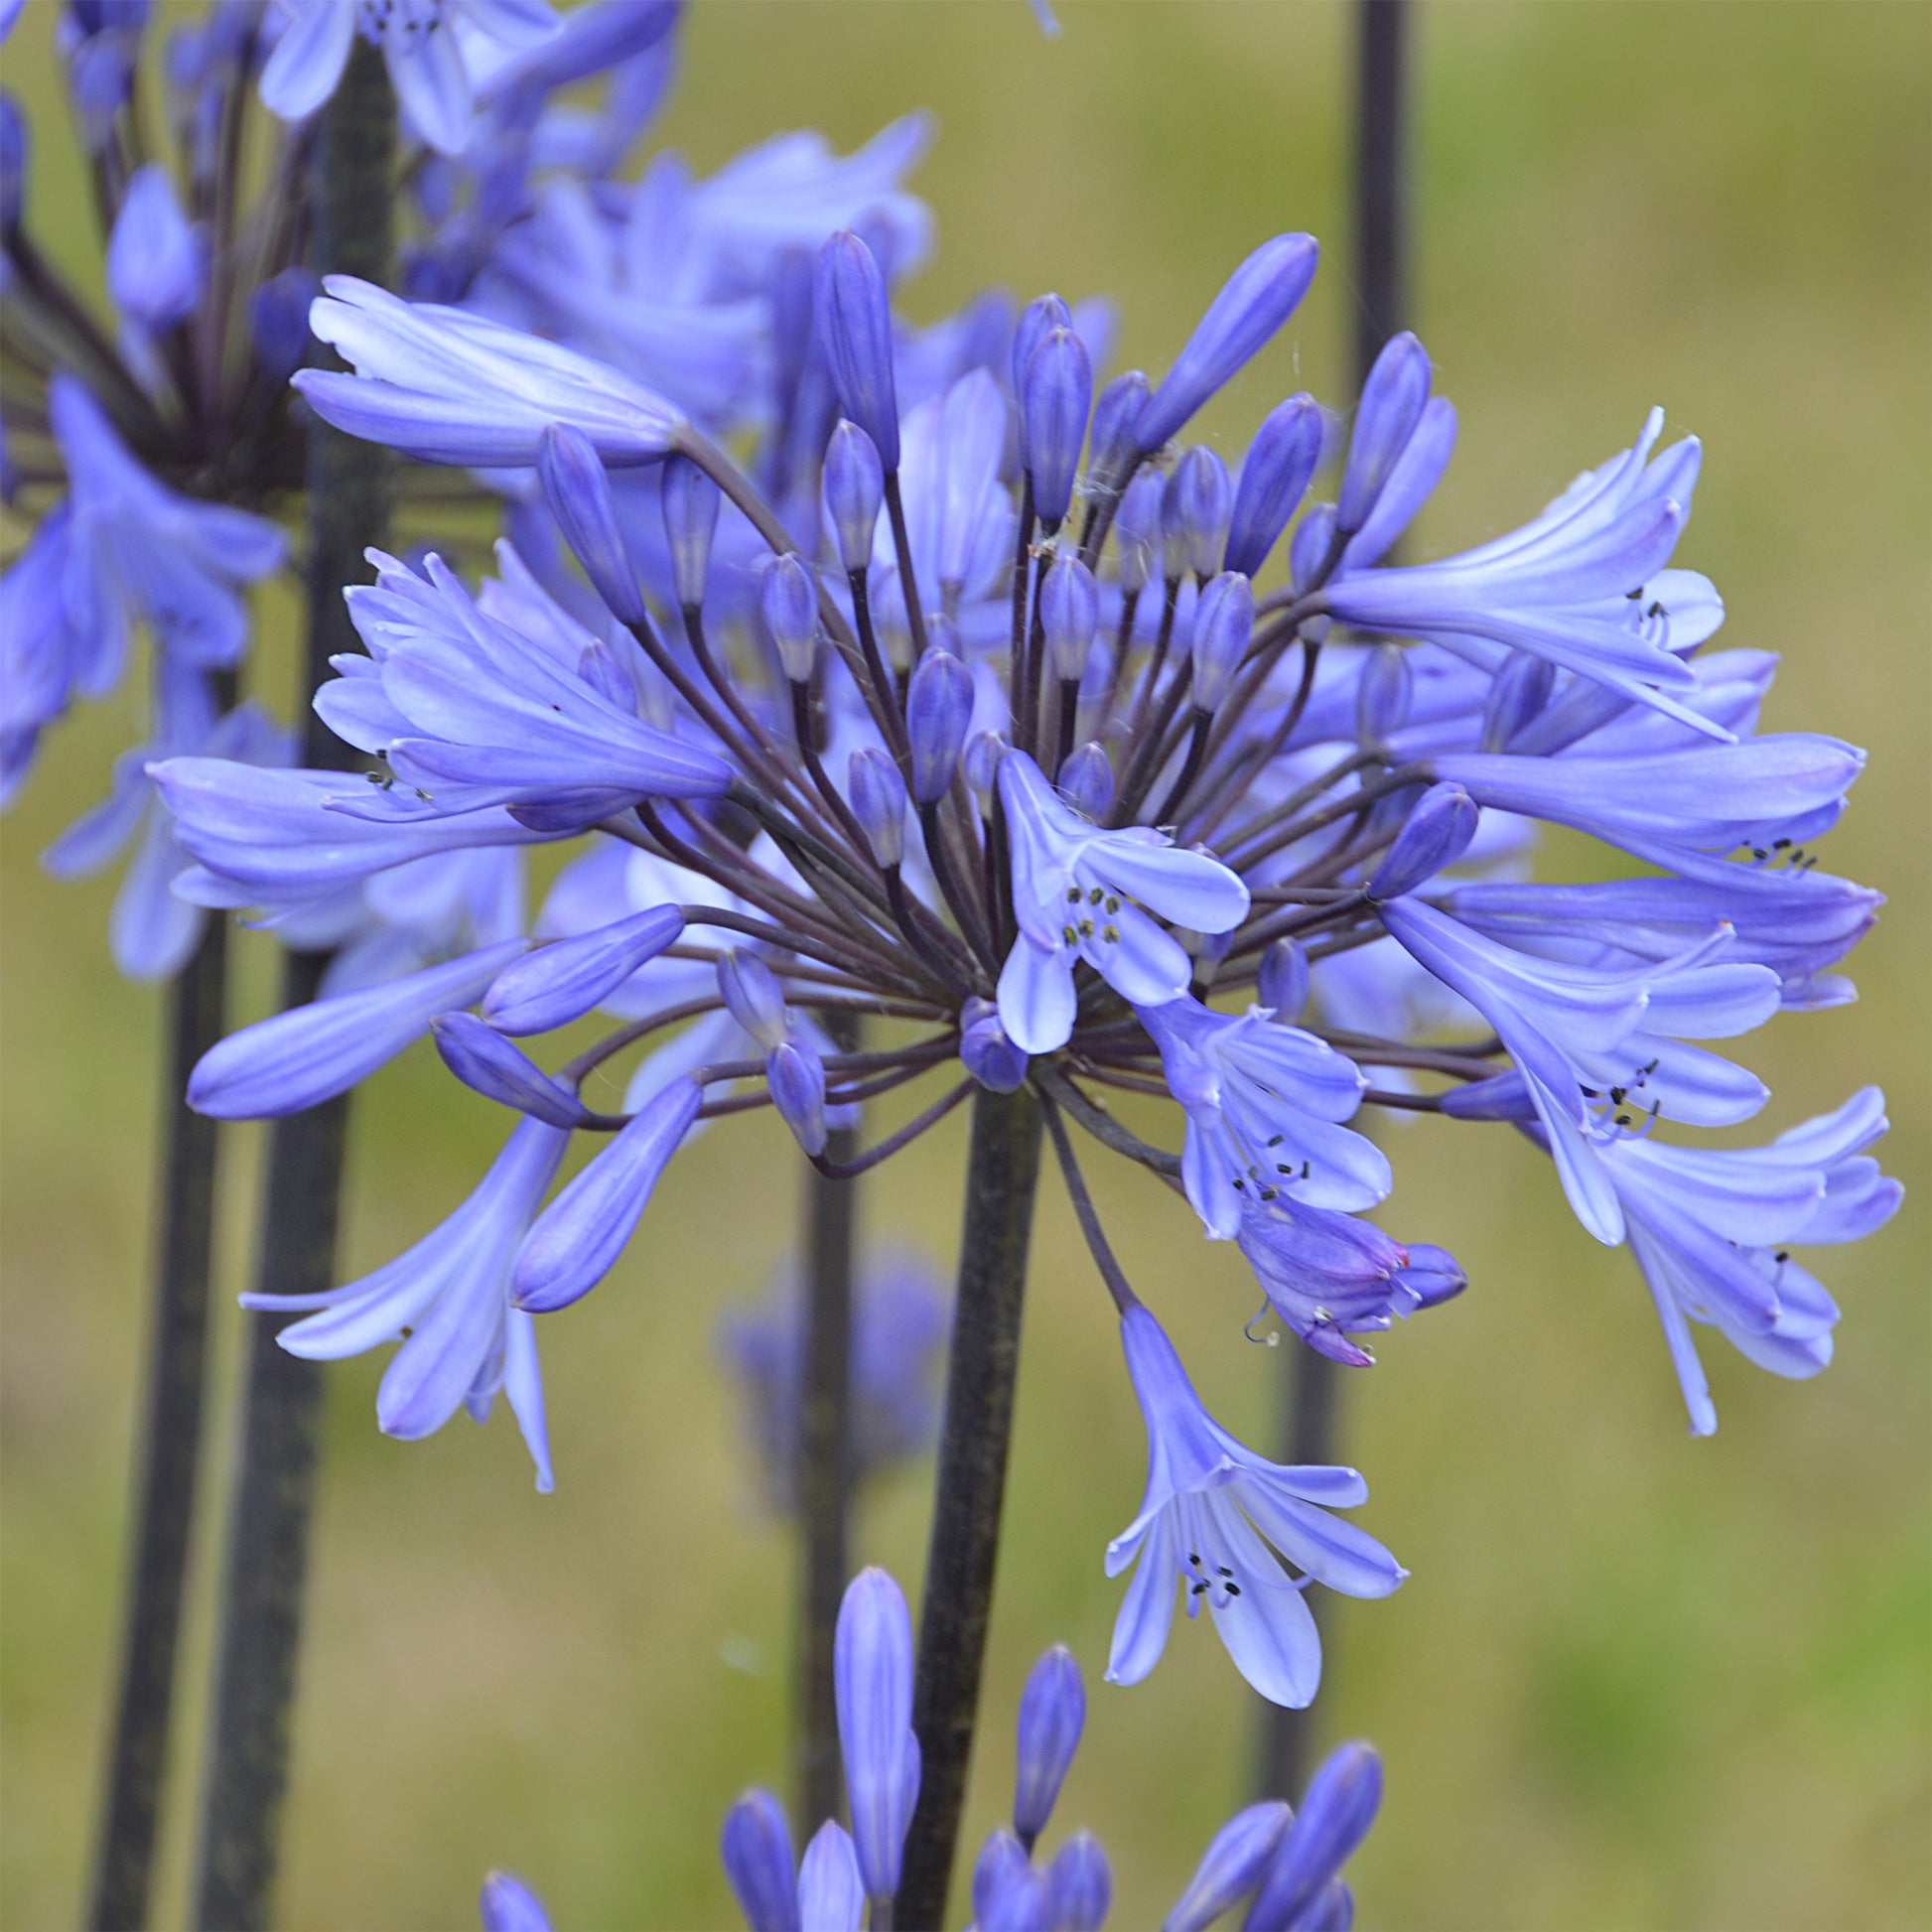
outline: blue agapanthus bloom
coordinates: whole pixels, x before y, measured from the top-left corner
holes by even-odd
[[[1699,465],[1694,443],[1658,452],[1659,424],[1509,536],[1438,564],[1384,562],[1449,462],[1456,420],[1412,337],[1389,345],[1338,447],[1332,501],[1309,501],[1331,420],[1305,395],[1271,411],[1239,472],[1170,439],[1289,319],[1315,269],[1311,239],[1276,236],[1240,263],[1164,378],[1105,372],[1104,319],[1046,295],[1021,311],[982,301],[935,332],[902,327],[890,293],[924,238],[897,182],[918,142],[904,130],[846,162],[803,140],[745,164],[759,194],[651,177],[583,210],[539,196],[458,309],[337,284],[314,315],[355,369],[299,378],[330,420],[430,460],[485,468],[514,532],[481,586],[434,560],[372,559],[376,581],[348,593],[369,656],[343,659],[319,709],[368,762],[360,776],[171,759],[155,766],[200,903],[315,906],[436,858],[581,840],[523,949],[434,1013],[399,989],[384,1030],[314,1023],[301,1054],[243,1037],[218,1055],[222,1092],[268,1110],[418,1028],[465,1082],[551,1132],[603,1143],[521,1240],[506,1298],[527,1314],[561,1311],[611,1272],[680,1145],[714,1119],[768,1105],[828,1174],[869,1170],[982,1090],[1035,1093],[1116,1308],[1151,1440],[1150,1493],[1109,1567],[1137,1564],[1111,1673],[1137,1679],[1161,1653],[1177,1588],[1209,1608],[1243,1674],[1278,1703],[1307,1703],[1319,1669],[1307,1586],[1382,1595],[1404,1573],[1377,1543],[1328,1512],[1366,1494],[1353,1471],[1277,1468],[1221,1433],[1112,1254],[1073,1154],[1071,1126],[1181,1187],[1211,1238],[1234,1241],[1283,1329],[1338,1362],[1367,1367],[1372,1338],[1463,1289],[1453,1255],[1371,1222],[1395,1175],[1361,1124],[1377,1108],[1530,1131],[1590,1235],[1634,1247],[1689,1384],[1688,1321],[1710,1321],[1781,1374],[1821,1366],[1835,1310],[1784,1245],[1866,1233],[1897,1198],[1869,1162],[1875,1106],[1748,1156],[1701,1154],[1684,1136],[1752,1119],[1770,1100],[1736,1043],[1775,1014],[1850,998],[1838,965],[1874,916],[1877,896],[1813,869],[1863,758],[1828,736],[1757,730],[1775,666],[1763,653],[1710,648],[1724,612],[1714,587],[1675,561]],[[739,352],[729,316],[693,348],[661,303],[765,305],[744,406],[723,405],[710,355]],[[1589,834],[1648,870],[1580,887],[1530,880],[1540,822]],[[850,1162],[824,1152],[841,1107],[930,1080],[907,1119]],[[1109,1089],[1173,1098],[1179,1152],[1143,1141],[1103,1105]],[[1701,1215],[1687,1198],[1739,1183],[1784,1208]],[[565,1061],[542,1035],[599,1010],[613,1026]],[[473,1300],[478,1360],[501,1321],[501,1286]],[[834,1044],[827,1011],[868,1023],[858,1048]]]
[[[850,1471],[860,1481],[927,1449],[937,1433],[936,1375],[948,1329],[948,1302],[931,1263],[911,1251],[886,1251],[862,1265],[855,1280],[850,1354]],[[788,1267],[763,1307],[729,1311],[720,1325],[720,1346],[743,1391],[746,1430],[757,1449],[765,1492],[778,1509],[791,1508],[804,1353],[804,1307],[796,1264]]]

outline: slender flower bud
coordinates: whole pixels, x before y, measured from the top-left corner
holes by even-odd
[[[1006,739],[996,731],[987,729],[974,734],[967,744],[963,757],[963,770],[966,781],[984,815],[990,813],[1000,763],[1009,749]]]
[[[1382,348],[1364,384],[1357,412],[1337,504],[1339,527],[1350,535],[1361,528],[1422,416],[1430,395],[1431,367],[1427,353],[1413,333],[1404,332],[1392,338]]]
[[[291,1009],[232,1033],[202,1057],[189,1080],[188,1099],[197,1112],[220,1119],[271,1118],[302,1111],[350,1088],[426,1033],[433,1018],[477,1000],[504,965],[526,948],[520,938],[361,990]]]
[[[1307,1005],[1311,984],[1311,974],[1308,956],[1301,942],[1292,937],[1283,937],[1272,942],[1262,956],[1257,975],[1257,997],[1259,1005],[1270,1011],[1276,1021],[1292,1025],[1300,1019]]]
[[[763,568],[759,585],[760,611],[775,644],[785,676],[793,683],[808,683],[813,669],[818,625],[817,587],[810,568],[793,552],[768,558]]]
[[[746,1792],[728,1812],[721,1832],[720,1853],[730,1885],[752,1932],[800,1932],[792,1841],[783,1807],[772,1793],[756,1787]]]
[[[871,590],[871,609],[875,626],[888,662],[896,671],[904,672],[910,667],[912,638],[902,585],[897,568],[885,567],[874,574]]]
[[[714,536],[720,509],[720,492],[716,483],[690,460],[675,455],[667,459],[662,468],[661,498],[664,527],[672,562],[675,595],[681,608],[699,607],[704,603]]]
[[[975,1932],[983,1932],[989,1920],[1001,1912],[1004,1898],[1015,1885],[1024,1883],[1032,1871],[1028,1850],[1012,1832],[1000,1827],[990,1834],[976,1860],[971,1882],[971,1900]]]
[[[596,1158],[563,1189],[536,1220],[519,1251],[512,1280],[512,1299],[517,1307],[536,1313],[557,1311],[586,1295],[612,1267],[636,1225],[663,1171],[696,1119],[703,1092],[694,1079],[679,1077],[653,1096]]]
[[[1045,1828],[1080,1740],[1087,1709],[1079,1667],[1065,1646],[1053,1646],[1037,1661],[1024,1690],[1018,1718],[1016,1790],[1013,1812],[1014,1832],[1028,1849]]]
[[[482,1020],[464,1011],[440,1016],[431,1022],[431,1031],[443,1062],[457,1078],[484,1096],[557,1128],[574,1128],[584,1121],[588,1112],[576,1095],[541,1070],[529,1057]]]
[[[1092,396],[1091,365],[1085,346],[1070,328],[1052,329],[1034,350],[1027,368],[1021,416],[1023,463],[1034,479],[1035,512],[1047,535],[1057,532],[1070,506]]]
[[[1056,775],[1057,788],[1068,803],[1086,819],[1098,825],[1112,803],[1115,788],[1115,772],[1105,750],[1098,742],[1090,741],[1071,752]]]
[[[1133,439],[1133,428],[1152,387],[1144,371],[1135,369],[1113,378],[1102,388],[1093,410],[1090,439],[1090,467],[1096,475],[1116,479],[1140,456]]]
[[[1314,238],[1304,233],[1274,237],[1245,260],[1217,295],[1159,389],[1140,412],[1133,434],[1141,452],[1150,454],[1164,446],[1201,406],[1269,341],[1298,306],[1314,274],[1318,252]]]
[[[1327,560],[1334,541],[1336,518],[1335,506],[1316,502],[1298,523],[1291,541],[1290,560],[1292,586],[1298,594],[1306,592],[1311,585]]]
[[[996,1093],[1012,1093],[1026,1081],[1030,1056],[1013,1043],[1003,1029],[995,1003],[975,996],[967,1001],[960,1014],[961,1036],[960,1058],[979,1086]]]
[[[911,1727],[912,1646],[910,1618],[897,1583],[880,1568],[864,1570],[846,1589],[835,1632],[835,1691],[854,1841],[869,1897],[891,1899],[898,1889],[904,1837],[915,1805],[920,1778],[919,1746]]]
[[[30,141],[26,122],[11,92],[0,91],[0,232],[10,232],[19,222],[23,207]]]
[[[1082,1830],[1062,1845],[1046,1869],[1050,1923],[1060,1932],[1099,1932],[1107,1917],[1112,1901],[1112,1880],[1110,1864],[1103,1848],[1091,1834]]]
[[[1516,650],[1512,652],[1493,680],[1485,713],[1479,751],[1487,754],[1507,752],[1517,735],[1546,708],[1555,684],[1556,667],[1549,659]]]
[[[1163,1932],[1202,1932],[1243,1896],[1255,1889],[1274,1857],[1294,1814],[1286,1803],[1278,1800],[1254,1805],[1237,1814],[1214,1838],[1189,1883],[1164,1923]]]
[[[274,383],[281,383],[306,360],[310,341],[309,310],[321,287],[313,273],[298,264],[263,282],[250,296],[249,319],[256,358],[266,376]]]
[[[1197,710],[1210,713],[1218,708],[1253,636],[1254,609],[1252,587],[1247,576],[1231,571],[1214,576],[1202,589],[1195,612],[1192,642],[1192,697]]]
[[[493,980],[480,1007],[483,1020],[498,1033],[517,1036],[550,1031],[583,1016],[681,935],[685,922],[679,906],[664,903],[585,933],[546,944],[515,961]]]
[[[1077,556],[1059,556],[1048,570],[1040,595],[1041,623],[1055,674],[1061,681],[1076,682],[1082,677],[1099,621],[1099,594],[1093,575]]]
[[[1371,1745],[1355,1740],[1336,1749],[1317,1771],[1255,1902],[1253,1917],[1258,1924],[1289,1926],[1307,1922],[1304,1916],[1366,1836],[1380,1805],[1383,1777],[1380,1757]]]
[[[879,452],[869,435],[854,422],[842,419],[834,428],[824,457],[822,489],[825,517],[833,532],[843,568],[848,575],[867,569],[873,552],[874,537],[883,499],[884,477]]]
[[[1231,513],[1231,488],[1224,464],[1210,449],[1196,444],[1183,453],[1169,482],[1162,503],[1162,523],[1166,566],[1170,578],[1190,570],[1202,583],[1221,568]]]
[[[826,1116],[826,1077],[822,1059],[814,1049],[794,1037],[783,1041],[767,1056],[766,1078],[773,1105],[805,1153],[814,1158],[823,1153],[829,1133]]]
[[[851,1837],[836,1821],[826,1820],[811,1840],[800,1863],[796,1894],[799,1932],[856,1932],[864,1920],[866,1900],[864,1882]]]
[[[1357,693],[1357,733],[1359,742],[1368,749],[1383,746],[1407,721],[1413,693],[1413,673],[1408,651],[1396,643],[1374,646],[1361,672]]]
[[[167,168],[153,161],[139,168],[129,180],[108,243],[105,268],[108,291],[120,311],[155,330],[167,329],[190,314],[200,302],[207,275],[207,243],[201,232],[189,222],[180,206]]]
[[[1122,593],[1143,591],[1155,572],[1161,555],[1162,509],[1165,499],[1165,483],[1158,472],[1144,468],[1123,492],[1113,525],[1117,547],[1117,574]]]
[[[936,803],[949,789],[971,720],[974,693],[971,676],[964,663],[949,650],[933,646],[922,657],[907,686],[905,724],[910,757],[912,796],[922,805]]]
[[[1243,463],[1234,494],[1224,565],[1253,577],[1259,573],[1301,501],[1320,460],[1324,425],[1318,404],[1302,393],[1283,402],[1262,421]]]
[[[775,976],[760,956],[742,948],[732,948],[717,964],[718,983],[729,1013],[766,1053],[773,1052],[788,1035],[788,1020],[782,991]]]
[[[1057,294],[1049,293],[1035,298],[1023,310],[1014,327],[1012,342],[1010,372],[1014,393],[1021,410],[1023,463],[1025,446],[1025,417],[1028,373],[1034,354],[1048,334],[1057,329],[1070,329],[1072,325],[1069,308]]]
[[[874,443],[885,472],[896,472],[899,464],[899,429],[894,370],[892,322],[886,280],[870,248],[851,230],[838,230],[827,239],[819,252],[815,281],[815,320],[844,415],[864,430]]]
[[[850,803],[882,869],[899,867],[903,857],[906,787],[894,758],[876,747],[862,747],[851,755],[848,779]]]
[[[1443,782],[1430,787],[1414,807],[1393,845],[1369,881],[1368,894],[1377,900],[1403,897],[1456,861],[1466,850],[1477,828],[1480,810],[1467,791],[1456,783]]]
[[[480,1898],[481,1932],[552,1932],[551,1922],[536,1894],[514,1874],[498,1869],[487,1873]]]
[[[633,625],[645,621],[645,606],[615,515],[607,473],[590,440],[579,431],[564,425],[551,425],[540,437],[537,469],[546,503],[598,595],[621,621]],[[666,465],[692,468],[681,459],[674,458]],[[671,500],[667,476],[666,504]]]

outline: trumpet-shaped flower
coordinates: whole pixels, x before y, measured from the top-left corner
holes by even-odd
[[[485,1420],[498,1389],[505,1394],[536,1465],[538,1489],[548,1493],[553,1483],[533,1319],[511,1304],[510,1285],[517,1248],[562,1158],[569,1131],[525,1119],[516,1129],[478,1188],[449,1219],[396,1260],[349,1286],[303,1296],[246,1294],[242,1306],[272,1313],[303,1312],[276,1337],[285,1350],[308,1359],[342,1359],[393,1340],[403,1343],[382,1377],[377,1400],[378,1421],[384,1433],[409,1441],[433,1434],[463,1405],[478,1421]]]
[[[1122,1317],[1123,1346],[1149,1435],[1150,1467],[1147,1490],[1138,1517],[1107,1547],[1108,1576],[1138,1565],[1117,1619],[1106,1678],[1120,1684],[1140,1682],[1155,1667],[1168,1639],[1177,1585],[1184,1588],[1190,1617],[1206,1602],[1218,1632],[1240,1672],[1263,1698],[1298,1709],[1311,1702],[1320,1676],[1320,1642],[1303,1592],[1311,1581],[1365,1598],[1391,1593],[1407,1574],[1380,1544],[1324,1508],[1366,1501],[1367,1485],[1352,1468],[1277,1465],[1254,1454],[1215,1423],[1202,1406],[1167,1336],[1150,1312],[1136,1304]]]
[[[1070,1036],[1075,1012],[1074,965],[1084,959],[1124,998],[1139,1006],[1161,1006],[1186,992],[1193,970],[1184,949],[1136,900],[1162,917],[1206,934],[1227,931],[1246,915],[1250,894],[1236,874],[1207,855],[1179,848],[1151,827],[1098,830],[1061,802],[1028,756],[1010,752],[999,766],[998,785],[1012,841],[1014,913],[1021,928],[998,983],[1001,1022],[1011,1039],[1029,1053],[1052,1052]]]

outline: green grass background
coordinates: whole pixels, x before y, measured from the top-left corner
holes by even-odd
[[[1435,4],[1420,10],[1417,320],[1463,421],[1463,445],[1421,536],[1427,553],[1505,529],[1629,438],[1654,400],[1709,443],[1697,516],[1680,554],[1724,588],[1730,640],[1786,653],[1766,724],[1842,733],[1873,756],[1825,863],[1893,895],[1857,964],[1862,1005],[1778,1022],[1747,1050],[1776,1089],[1767,1134],[1881,1078],[1893,1102],[1888,1164],[1920,1189],[1890,1229],[1821,1270],[1846,1307],[1838,1363],[1814,1384],[1786,1385],[1710,1346],[1723,1434],[1693,1443],[1635,1268],[1574,1226],[1542,1162],[1504,1133],[1400,1124],[1392,1230],[1452,1245],[1473,1279],[1463,1301],[1396,1335],[1347,1391],[1348,1449],[1375,1489],[1361,1517],[1415,1572],[1393,1600],[1345,1607],[1320,1709],[1327,1733],[1376,1738],[1389,1767],[1385,1815],[1354,1870],[1365,1927],[1920,1929],[1928,1924],[1927,768],[1929,207],[1932,11],[1921,4]],[[759,1289],[791,1236],[799,1164],[767,1121],[714,1132],[679,1160],[618,1273],[544,1336],[560,1488],[539,1499],[507,1417],[405,1447],[374,1430],[375,1359],[334,1368],[280,1912],[290,1927],[462,1927],[488,1863],[527,1873],[568,1932],[734,1923],[713,1848],[719,1816],[745,1782],[783,1779],[788,1544],[759,1513],[711,1337],[720,1308]],[[1295,325],[1203,421],[1232,457],[1265,407],[1295,386],[1337,397],[1350,296],[1343,184],[1345,16],[1337,5],[1064,5],[1062,38],[1040,41],[1021,0],[981,4],[697,6],[663,136],[705,170],[771,129],[816,123],[846,147],[906,106],[934,106],[941,137],[917,184],[938,213],[942,250],[909,305],[934,317],[986,282],[1121,297],[1123,361],[1161,370],[1231,262],[1268,232],[1307,226],[1328,239],[1327,265]],[[110,887],[52,885],[35,855],[102,784],[134,712],[119,703],[63,728],[3,834],[4,1618],[0,1924],[31,1932],[75,1920],[115,1638],[153,1163],[157,995],[116,981],[102,944]],[[1036,1231],[1007,1529],[969,1826],[975,1844],[1008,1797],[1012,1712],[1030,1660],[1055,1638],[1073,1645],[1093,1689],[1087,1746],[1061,1806],[1112,1848],[1121,1928],[1152,1925],[1243,1789],[1256,1706],[1206,1630],[1181,1628],[1155,1678],[1129,1693],[1098,1684],[1116,1599],[1099,1554],[1139,1501],[1144,1444],[1101,1292],[1050,1179]],[[1141,1174],[1098,1167],[1095,1185],[1122,1252],[1226,1423],[1266,1441],[1282,1359],[1240,1338],[1254,1297],[1240,1261]],[[393,1254],[462,1198],[501,1123],[418,1050],[358,1097],[346,1244],[357,1269]],[[51,249],[84,263],[89,239],[45,63],[50,3],[36,0],[5,62],[36,122],[34,208]],[[865,1228],[952,1254],[964,1139],[956,1122],[867,1183]],[[867,1501],[857,1550],[918,1587],[928,1472],[922,1465]],[[259,1142],[230,1137],[223,1303],[243,1279]],[[179,1924],[194,1754],[175,1766],[164,1923]],[[269,948],[244,941],[243,1000],[264,1010]],[[262,657],[263,689],[288,691],[285,636]],[[207,1659],[196,1651],[183,1709],[203,1710]],[[231,1386],[232,1314],[213,1386]]]

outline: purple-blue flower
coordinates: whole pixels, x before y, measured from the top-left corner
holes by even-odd
[[[1209,1418],[1167,1336],[1149,1311],[1135,1305],[1121,1316],[1122,1341],[1149,1435],[1150,1474],[1140,1513],[1106,1550],[1109,1577],[1137,1566],[1116,1621],[1107,1679],[1124,1685],[1139,1682],[1152,1671],[1166,1646],[1177,1587],[1185,1590],[1189,1616],[1197,1615],[1203,1599],[1236,1667],[1260,1695],[1278,1705],[1301,1709],[1312,1701],[1320,1674],[1320,1641],[1303,1592],[1314,1581],[1355,1596],[1385,1596],[1407,1574],[1378,1542],[1327,1512],[1366,1501],[1367,1485],[1352,1468],[1277,1466],[1247,1449]]]

